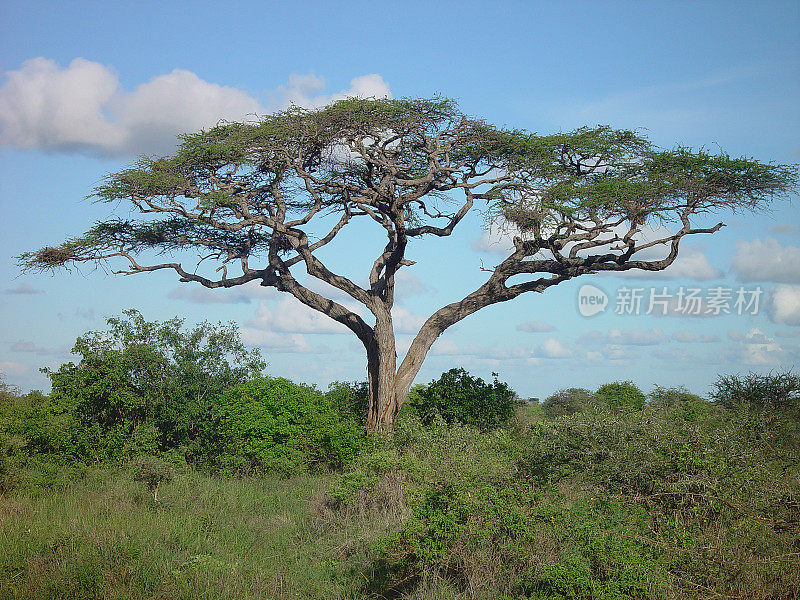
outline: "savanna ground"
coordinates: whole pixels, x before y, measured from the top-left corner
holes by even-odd
[[[229,476],[203,473],[174,458],[175,479],[163,485],[158,503],[124,465],[53,469],[46,475],[19,474],[17,488],[0,499],[0,598],[237,598],[603,598],[714,598],[785,599],[800,597],[800,461],[798,423],[790,409],[750,406],[722,407],[677,390],[656,390],[646,406],[609,406],[587,391],[569,390],[539,406],[519,406],[507,424],[488,431],[435,418],[425,426],[417,415],[406,415],[392,437],[369,438],[354,461],[337,471],[315,468],[291,475]]]

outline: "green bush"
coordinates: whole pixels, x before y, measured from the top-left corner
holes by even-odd
[[[733,408],[739,405],[748,405],[754,407],[769,407],[795,410],[800,408],[800,376],[790,371],[765,374],[750,373],[746,375],[720,375],[714,385],[714,390],[711,395],[714,402],[726,408]]]
[[[417,388],[416,393],[410,396],[408,401],[416,411],[424,424],[428,425],[438,416],[448,423],[457,423],[477,427],[484,431],[492,429],[506,422],[513,416],[517,401],[516,395],[506,383],[501,383],[495,378],[491,384],[487,384],[480,378],[474,377],[462,368],[453,368],[442,375],[439,380],[434,381],[424,387]]]
[[[329,386],[326,396],[343,418],[350,419],[363,426],[366,422],[369,405],[369,386],[368,382],[344,382],[334,381]]]
[[[92,450],[99,453],[98,459],[119,459],[124,455],[134,432],[145,423],[157,427],[159,450],[174,448],[193,443],[217,396],[227,388],[259,375],[265,364],[257,351],[246,349],[239,338],[236,325],[202,323],[187,331],[181,319],[175,318],[165,322],[147,321],[137,310],[126,310],[122,316],[108,319],[109,331],[87,333],[76,340],[72,353],[82,356],[78,364],[66,363],[54,372],[48,372],[52,385],[51,397],[54,404],[74,417],[82,427],[93,431]]]
[[[134,481],[139,481],[144,482],[148,489],[153,495],[153,500],[156,505],[159,502],[158,491],[161,484],[170,482],[173,478],[174,473],[172,465],[168,462],[154,455],[143,455],[135,458],[131,461],[131,465]]]
[[[601,385],[595,393],[598,399],[612,409],[621,410],[641,410],[646,405],[646,398],[643,392],[631,381],[617,382]]]
[[[656,386],[648,396],[648,404],[655,409],[664,411],[674,418],[690,421],[701,422],[709,418],[714,410],[714,406],[699,396],[690,392],[683,387],[671,388]]]
[[[552,418],[584,411],[597,405],[597,400],[594,394],[589,390],[582,388],[567,388],[559,391],[546,398],[542,405],[544,412],[547,417]]]
[[[363,429],[353,422],[341,418],[329,399],[315,389],[278,378],[262,378],[227,389],[220,397],[213,411],[213,416],[202,434],[201,445],[212,465],[228,473],[243,474],[271,472],[286,475],[316,466],[338,468],[348,463],[356,456],[364,441]]]
[[[660,386],[656,386],[648,395],[648,404],[653,407],[658,408],[672,409],[684,403],[691,403],[703,400],[701,397],[688,391],[685,387],[669,388]]]

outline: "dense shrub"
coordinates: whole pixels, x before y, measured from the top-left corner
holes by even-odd
[[[579,388],[567,388],[559,391],[546,398],[542,405],[545,415],[550,418],[554,418],[565,415],[573,414],[577,412],[581,412],[597,405],[597,400],[594,394],[587,389]]]
[[[394,513],[391,527],[376,541],[372,536],[360,555],[357,545],[347,555],[368,557],[356,570],[357,560],[349,558],[351,572],[364,581],[365,594],[415,598],[583,598],[652,600],[706,597],[788,598],[783,591],[797,587],[800,562],[794,549],[800,528],[800,433],[764,412],[725,411],[682,389],[657,388],[642,410],[618,410],[599,404],[591,410],[488,432],[435,419],[425,427],[416,417],[404,419],[385,446],[360,457],[354,470],[345,472],[331,490],[340,514],[358,519],[386,519],[387,511],[376,511],[387,495],[405,510]]]
[[[226,472],[239,474],[273,472],[285,475],[319,465],[338,468],[352,460],[365,440],[363,430],[353,422],[341,418],[329,399],[315,389],[278,378],[262,378],[229,388],[220,396],[209,421],[201,436],[201,446],[211,464]]]
[[[790,409],[800,409],[800,376],[790,371],[765,374],[751,373],[744,375],[720,375],[714,385],[714,390],[711,395],[712,399],[718,404],[726,408],[733,408],[739,405],[749,405],[753,407],[770,407]]]
[[[350,419],[361,425],[365,425],[367,417],[369,404],[369,386],[368,382],[342,382],[336,381],[330,384],[326,396],[335,408],[343,418]]]
[[[409,402],[425,424],[429,424],[438,416],[448,423],[458,423],[477,427],[484,431],[492,429],[508,421],[513,415],[517,402],[516,395],[506,383],[499,382],[496,378],[491,384],[487,384],[480,378],[474,377],[462,368],[454,368],[444,373],[440,378],[424,387],[417,388],[416,393],[409,397]]]
[[[72,414],[84,428],[92,429],[97,438],[93,446],[102,451],[100,458],[120,458],[132,433],[144,423],[153,424],[159,431],[159,447],[163,449],[189,444],[195,439],[210,407],[222,391],[259,374],[265,365],[258,352],[246,349],[238,337],[238,329],[233,325],[202,323],[191,330],[183,330],[183,320],[175,318],[165,322],[148,322],[137,310],[127,310],[123,317],[108,319],[109,331],[87,333],[76,340],[73,352],[81,356],[80,362],[63,364],[56,372],[50,372],[53,402]]]
[[[595,393],[598,399],[612,409],[625,410],[640,410],[646,405],[646,398],[643,392],[631,381],[626,381],[622,382],[615,382],[602,385]]]
[[[648,395],[648,404],[655,409],[664,411],[673,418],[700,422],[709,418],[715,409],[713,405],[699,396],[690,392],[683,387],[671,388],[657,386]]]
[[[699,401],[703,401],[701,397],[690,392],[685,387],[669,388],[660,386],[656,386],[648,395],[648,402],[651,407],[671,409],[685,403],[693,403]]]

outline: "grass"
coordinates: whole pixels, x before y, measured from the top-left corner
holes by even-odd
[[[161,502],[157,507],[143,485],[132,482],[125,471],[98,470],[63,490],[33,498],[0,498],[0,599],[108,599],[181,598],[350,598],[347,586],[336,583],[335,566],[327,559],[340,541],[342,533],[315,536],[309,503],[329,486],[329,476],[304,476],[286,480],[213,478],[190,471],[178,474],[173,482],[163,489]]]
[[[649,408],[629,413],[599,409],[547,419],[538,406],[521,410],[510,426],[486,433],[467,427],[437,423],[425,428],[414,418],[401,423],[392,438],[379,438],[343,473],[253,478],[214,477],[183,467],[159,491],[159,503],[130,470],[119,467],[75,469],[68,484],[54,475],[47,486],[22,487],[0,500],[0,600],[282,599],[529,600],[800,600],[800,423],[795,416],[755,411],[730,412],[691,402],[669,408]]]

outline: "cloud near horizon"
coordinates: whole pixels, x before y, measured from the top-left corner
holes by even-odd
[[[309,108],[316,108],[345,97],[391,97],[390,85],[377,73],[352,78],[349,88],[330,95],[323,94],[325,80],[312,74],[291,74],[287,84],[269,93],[270,103],[266,106],[246,91],[205,81],[191,71],[180,69],[154,77],[129,92],[122,89],[117,74],[108,66],[83,58],[75,58],[66,68],[45,57],[36,57],[23,62],[19,69],[5,71],[5,80],[0,88],[0,146],[21,149],[38,149],[50,152],[70,153],[77,152],[102,156],[124,156],[165,153],[174,151],[176,135],[212,126],[223,120],[240,120],[293,104]]]
[[[735,273],[741,281],[752,282],[800,283],[800,247],[792,246],[783,246],[773,238],[768,238],[764,240],[756,239],[749,242],[743,240],[736,243],[736,252],[732,260],[732,266]]]
[[[789,285],[783,284],[775,287],[771,292],[768,298],[767,305],[768,314],[771,321],[775,323],[780,323],[788,325],[800,326],[800,285]]]

